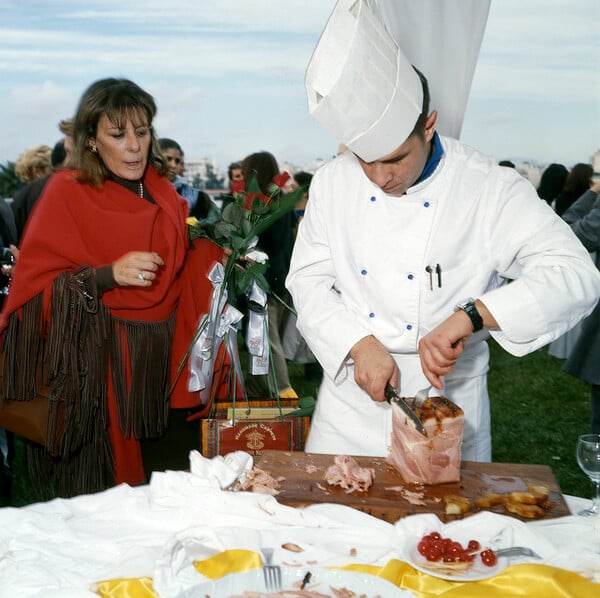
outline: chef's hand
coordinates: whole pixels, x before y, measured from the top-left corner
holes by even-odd
[[[164,265],[162,258],[156,252],[150,252],[134,251],[124,255],[112,264],[113,277],[119,286],[134,286],[147,287],[151,286],[157,275],[156,273],[160,267]]]
[[[470,319],[464,311],[458,310],[440,324],[419,341],[419,351],[422,370],[430,383],[436,388],[443,390],[443,376],[451,372],[463,350],[463,344],[466,339],[473,334],[473,327]],[[483,321],[483,326],[492,329],[498,329],[497,323],[491,314],[480,300],[476,300],[475,305]]]
[[[422,369],[428,381],[436,388],[443,390],[443,376],[448,374],[454,367],[458,358],[463,353],[463,341],[473,333],[473,327],[467,315],[462,310],[453,314],[419,341],[419,352]]]
[[[399,373],[396,363],[390,354],[385,348],[374,336],[370,335],[357,342],[348,353],[354,362],[354,378],[359,387],[369,394],[372,400],[382,402],[386,400],[385,390],[388,383],[394,388],[398,387]]]

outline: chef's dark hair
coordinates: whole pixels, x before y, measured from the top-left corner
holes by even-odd
[[[418,75],[422,85],[423,91],[423,96],[422,111],[416,122],[410,136],[414,134],[420,135],[423,139],[425,136],[425,125],[429,115],[430,103],[430,93],[427,79],[423,74],[423,73],[413,66],[413,68]]]

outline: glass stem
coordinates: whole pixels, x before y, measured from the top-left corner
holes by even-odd
[[[592,510],[597,513],[600,513],[600,482],[594,482],[595,490],[595,494],[593,498]]]

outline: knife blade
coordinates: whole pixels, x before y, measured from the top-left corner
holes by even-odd
[[[423,423],[415,412],[410,407],[403,398],[399,396],[392,386],[388,384],[386,387],[385,393],[387,402],[391,404],[393,402],[399,406],[402,410],[414,424],[417,430],[422,434],[427,437],[428,435]]]

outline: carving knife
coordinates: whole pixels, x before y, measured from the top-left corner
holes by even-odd
[[[388,384],[386,387],[385,395],[388,403],[392,404],[392,401],[399,406],[402,410],[414,424],[417,430],[418,431],[425,436],[428,436],[423,423],[415,412],[410,407],[403,398],[399,396],[392,386]]]

